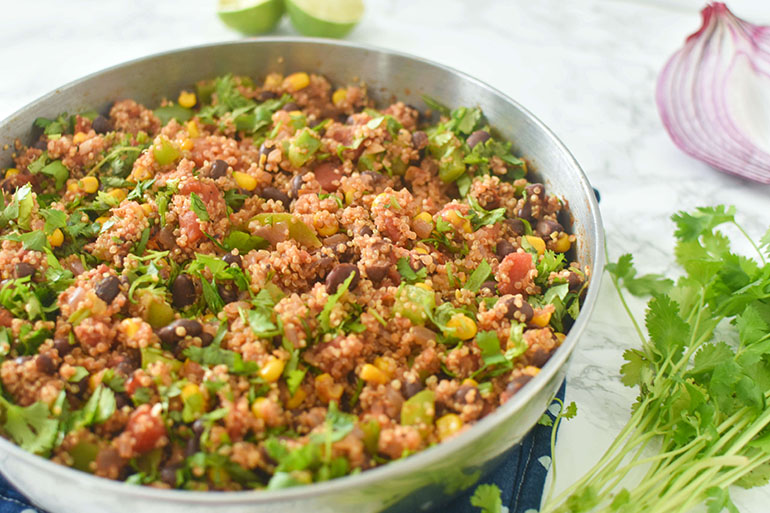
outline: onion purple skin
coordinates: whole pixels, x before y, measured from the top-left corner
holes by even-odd
[[[682,151],[722,171],[764,184],[770,184],[770,153],[753,142],[749,133],[751,128],[738,122],[728,100],[728,91],[737,84],[730,82],[731,75],[743,59],[747,59],[751,72],[747,78],[759,81],[761,76],[770,78],[770,27],[754,25],[734,16],[723,2],[708,4],[701,12],[703,24],[698,31],[688,37],[684,46],[669,59],[658,79],[656,93],[656,101],[663,124],[673,141]]]

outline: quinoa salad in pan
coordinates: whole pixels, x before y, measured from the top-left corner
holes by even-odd
[[[376,108],[362,84],[335,89],[326,78],[301,71],[284,76],[272,72],[261,82],[231,74],[201,82],[152,110],[130,99],[117,100],[107,111],[36,119],[32,146],[15,143],[13,167],[1,170],[0,224],[0,435],[26,450],[96,476],[156,487],[201,490],[275,489],[328,480],[397,460],[458,435],[515,395],[547,362],[578,314],[590,272],[571,259],[575,236],[564,229],[570,219],[566,204],[528,176],[527,162],[511,153],[511,142],[496,139],[478,107],[449,109],[426,97],[427,113],[398,101]]]

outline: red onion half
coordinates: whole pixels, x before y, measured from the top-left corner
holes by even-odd
[[[688,37],[683,48],[673,55],[664,68],[657,82],[656,101],[664,125],[676,145],[686,153],[723,171],[763,183],[770,183],[770,27],[754,25],[734,16],[724,3],[711,3],[701,11],[703,24],[697,32]]]

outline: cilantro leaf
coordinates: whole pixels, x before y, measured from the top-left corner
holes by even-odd
[[[289,392],[293,395],[301,384],[307,372],[307,369],[299,370],[301,369],[290,370],[286,378],[286,382]]]
[[[59,420],[49,418],[50,413],[47,405],[40,401],[26,407],[16,406],[0,396],[0,410],[4,414],[3,431],[17,444],[27,451],[41,455],[47,455],[54,445],[58,431]]]
[[[728,222],[734,222],[735,208],[734,206],[727,207],[723,205],[712,207],[698,207],[695,212],[689,213],[681,211],[671,217],[678,227],[674,235],[681,241],[693,241],[705,233],[709,232],[719,225]]]
[[[319,321],[321,328],[324,332],[328,332],[331,330],[330,317],[332,311],[344,293],[347,291],[352,280],[355,276],[355,273],[351,273],[341,285],[339,285],[337,290],[334,294],[330,295],[319,317]]]
[[[401,257],[397,262],[397,268],[403,280],[407,283],[411,284],[424,281],[427,277],[427,269],[423,267],[415,271],[412,268],[407,257]]]
[[[20,234],[15,232],[6,235],[1,238],[5,240],[10,240],[20,242],[22,243],[24,249],[43,252],[49,247],[45,233],[42,231],[32,231],[34,232],[22,233]]]
[[[254,374],[259,370],[259,366],[255,362],[249,361],[244,361],[241,355],[233,351],[221,348],[219,344],[212,342],[208,347],[201,347],[191,346],[184,350],[184,355],[191,360],[203,365],[210,366],[214,366],[222,364],[226,365],[230,371],[235,374]]]
[[[472,506],[475,506],[481,509],[481,513],[502,513],[503,509],[501,495],[501,490],[496,485],[490,484],[481,484],[476,489],[470,500]]]
[[[40,173],[51,176],[54,180],[56,189],[61,189],[66,181],[69,177],[69,171],[59,159],[48,164],[41,169]]]
[[[475,269],[466,282],[463,288],[474,292],[478,292],[481,286],[491,273],[491,266],[484,258],[476,269]]]
[[[207,222],[211,219],[209,215],[205,204],[202,200],[196,193],[192,192],[190,195],[191,204],[191,208],[197,216],[200,221]]]
[[[471,224],[474,230],[476,230],[482,226],[493,225],[504,220],[506,213],[506,209],[503,207],[488,211],[481,207],[476,199],[472,195],[467,196],[468,201],[472,208],[470,215]]]
[[[635,276],[637,272],[633,265],[633,257],[629,254],[625,254],[620,257],[616,263],[610,263],[606,265],[606,269],[619,280],[620,280],[630,293],[636,296],[640,296],[664,294],[668,292],[673,285],[673,281],[658,274],[647,274],[639,277]]]

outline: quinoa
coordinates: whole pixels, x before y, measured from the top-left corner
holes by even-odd
[[[96,476],[156,487],[201,490],[270,489],[327,480],[396,460],[457,435],[515,395],[536,374],[561,343],[577,315],[590,271],[569,259],[575,238],[561,223],[570,218],[565,204],[529,178],[527,162],[511,153],[511,143],[497,139],[478,108],[461,107],[432,118],[399,101],[376,109],[363,86],[334,87],[324,76],[299,72],[286,76],[272,73],[261,82],[229,75],[196,84],[195,89],[153,110],[130,99],[117,100],[106,116],[79,115],[35,122],[45,130],[29,148],[17,141],[15,168],[7,170],[1,187],[5,206],[0,227],[0,419],[17,419],[0,425],[0,434],[32,452]]]

